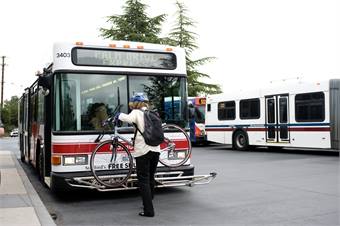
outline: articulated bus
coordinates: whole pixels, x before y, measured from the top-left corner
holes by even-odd
[[[89,161],[92,152],[96,146],[95,140],[104,129],[95,126],[92,119],[96,111],[95,107],[101,106],[108,118],[117,105],[122,105],[121,112],[129,113],[128,104],[129,99],[135,92],[142,92],[147,95],[152,106],[160,112],[164,123],[174,123],[183,127],[188,126],[187,107],[187,80],[185,60],[185,53],[182,48],[153,44],[119,41],[115,41],[106,45],[96,45],[79,42],[75,43],[56,43],[53,48],[53,62],[38,75],[38,79],[30,87],[26,88],[19,102],[19,128],[21,159],[37,169],[40,179],[52,189],[57,192],[68,188],[79,187],[96,188],[90,184],[95,183],[90,170]],[[159,166],[156,175],[163,178],[177,177],[164,186],[184,185],[182,183],[175,184],[183,178],[194,178],[194,167],[189,161],[184,165],[175,169]],[[133,137],[133,127],[124,123],[118,131],[129,139]],[[168,109],[173,106],[176,98],[176,107],[178,114],[165,114],[165,99]],[[106,134],[104,138],[109,139],[111,131],[105,131]],[[117,164],[123,167],[126,164]],[[176,140],[176,134],[172,135]]]
[[[197,144],[206,144],[207,140],[207,138],[205,130],[205,118],[206,98],[204,97],[190,97],[188,98],[189,118],[190,138],[192,143]]]
[[[284,82],[276,86],[250,91],[228,94],[213,95],[207,98],[206,123],[206,129],[209,141],[226,144],[232,144],[234,148],[241,150],[245,150],[252,146],[270,146],[280,148],[285,147],[327,149],[339,151],[340,147],[340,79],[332,79],[327,81],[317,82],[296,81]]]

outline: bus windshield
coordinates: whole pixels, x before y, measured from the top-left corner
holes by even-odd
[[[122,105],[121,112],[129,113],[128,100],[134,93],[143,92],[149,99],[151,107],[158,110],[163,122],[171,123],[175,123],[183,127],[187,126],[186,101],[186,78],[174,76],[150,76],[130,75],[119,74],[115,75],[109,74],[90,74],[68,73],[58,73],[55,77],[55,106],[54,131],[80,131],[103,130],[100,123],[106,118],[111,116],[117,105]],[[170,106],[176,106],[176,111],[170,113],[165,109]]]
[[[196,106],[195,109],[195,121],[198,123],[204,123],[205,121],[205,105],[200,105],[202,106]]]

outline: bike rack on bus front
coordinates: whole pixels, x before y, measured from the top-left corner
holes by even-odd
[[[156,187],[170,187],[187,186],[191,187],[195,185],[199,185],[208,184],[216,177],[217,173],[213,172],[207,175],[183,176],[183,171],[176,171],[172,172],[159,172],[155,174]],[[136,189],[138,188],[137,184],[138,180],[136,174],[132,174],[127,182],[118,187],[113,188],[104,186],[97,182],[93,176],[85,177],[76,177],[72,179],[66,179],[66,181],[69,185],[73,187],[93,189],[104,192],[107,191],[130,190]],[[116,178],[120,178],[126,175],[113,175],[111,176],[105,176],[113,179]]]

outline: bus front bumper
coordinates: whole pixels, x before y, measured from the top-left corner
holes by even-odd
[[[98,183],[93,176],[91,172],[80,172],[76,173],[51,173],[51,187],[52,191],[64,191],[68,189],[75,189],[80,188],[95,189],[99,191],[108,191],[129,190],[138,189],[138,184],[137,175],[134,173],[131,175],[127,182],[119,187],[111,188],[106,187]],[[156,187],[168,187],[189,186],[205,184],[209,183],[216,177],[217,173],[211,173],[207,175],[194,175],[194,166],[190,165],[191,166],[183,166],[175,168],[158,167],[155,176],[156,183]]]

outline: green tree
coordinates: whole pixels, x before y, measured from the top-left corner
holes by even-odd
[[[192,54],[198,47],[196,41],[197,34],[191,31],[191,28],[195,26],[195,22],[187,16],[188,11],[184,4],[178,1],[176,3],[177,8],[175,25],[170,32],[169,37],[164,41],[168,44],[175,46],[179,46],[185,49],[186,55],[186,60],[188,80],[188,96],[196,96],[200,94],[212,94],[221,93],[221,89],[219,85],[203,83],[198,79],[205,78],[211,78],[208,74],[201,72],[196,68],[210,62],[216,58],[214,57],[205,57],[200,59],[192,60]]]
[[[124,14],[122,15],[116,15],[108,16],[107,22],[111,22],[111,27],[107,29],[108,28],[100,28],[101,36],[108,39],[117,40],[137,41],[142,42],[156,43],[160,43],[162,39],[159,36],[161,29],[161,25],[164,21],[167,15],[163,14],[153,17],[149,17],[145,11],[148,6],[144,4],[139,0],[127,0],[126,4],[123,8]]]
[[[5,127],[5,130],[8,131],[12,130],[14,128],[18,127],[18,102],[19,98],[16,96],[12,96],[10,100],[8,100],[4,101],[4,106],[2,110],[1,117],[2,115],[2,121]]]

